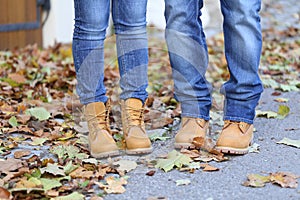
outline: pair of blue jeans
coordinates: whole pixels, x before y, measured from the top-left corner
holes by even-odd
[[[221,10],[224,18],[223,27],[225,43],[225,54],[230,74],[230,79],[221,87],[221,93],[225,95],[224,110],[224,120],[241,121],[252,124],[255,116],[255,110],[263,90],[262,84],[258,73],[261,51],[262,41],[259,12],[261,7],[261,0],[220,0],[221,4]],[[211,107],[211,87],[205,78],[205,74],[208,63],[208,57],[206,41],[201,21],[201,9],[203,6],[203,0],[165,0],[165,4],[166,32],[165,33],[173,75],[176,99],[181,102],[182,116],[202,118],[209,121],[209,111]]]
[[[148,59],[148,44],[146,28],[146,16],[147,0],[113,0],[110,6],[110,0],[74,0],[75,14],[75,25],[73,35],[73,56],[77,79],[77,93],[82,104],[86,104],[94,102],[107,102],[106,89],[104,83],[104,41],[106,37],[106,30],[108,26],[110,11],[112,9],[112,15],[116,36],[116,40],[118,60],[120,75],[120,86],[122,90],[120,99],[137,98],[144,102],[148,95],[146,91],[148,83],[147,75]]]

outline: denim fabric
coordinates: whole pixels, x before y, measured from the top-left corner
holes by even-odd
[[[259,13],[261,4],[261,0],[220,0],[222,12],[224,19],[223,27],[225,42],[225,53],[231,78],[221,87],[221,93],[225,95],[224,110],[224,120],[241,121],[252,124],[255,116],[255,108],[258,102],[263,89],[261,81],[258,74],[262,42]],[[211,107],[211,87],[205,78],[205,73],[208,63],[208,56],[206,43],[201,20],[201,9],[203,6],[203,0],[165,0],[165,16],[167,25],[165,34],[173,73],[176,99],[181,102],[182,112],[182,116],[209,119],[209,111]]]
[[[73,36],[73,54],[78,84],[77,85],[77,92],[80,98],[81,103],[86,104],[99,101],[103,102],[107,102],[106,89],[103,82],[104,78],[104,41],[106,37],[106,31],[108,24],[110,9],[112,7],[112,14],[116,36],[117,49],[119,69],[121,78],[120,81],[120,86],[122,90],[120,97],[121,99],[134,98],[140,99],[144,102],[148,95],[146,91],[148,83],[147,75],[148,59],[148,45],[146,27],[146,14],[147,0],[112,0],[112,5],[110,5],[110,0],[74,0],[75,14],[75,24]]]

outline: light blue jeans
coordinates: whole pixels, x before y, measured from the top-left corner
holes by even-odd
[[[261,0],[220,0],[222,13],[224,18],[223,26],[225,42],[225,53],[231,78],[221,87],[221,93],[225,95],[224,112],[224,120],[241,121],[252,124],[255,116],[255,110],[263,90],[262,84],[258,74],[262,42],[259,13],[261,6]],[[203,118],[209,121],[209,111],[211,107],[211,87],[205,78],[205,74],[208,63],[208,56],[206,42],[200,17],[203,4],[203,0],[165,0],[165,14],[167,26],[165,34],[172,68],[175,88],[175,95],[178,101],[181,102],[182,116]]]
[[[86,104],[94,102],[107,102],[106,89],[104,83],[104,41],[106,37],[106,30],[108,26],[109,16],[111,6],[116,38],[118,60],[120,75],[120,86],[122,90],[120,97],[121,99],[134,98],[140,99],[144,102],[148,95],[146,91],[148,83],[147,75],[148,59],[148,45],[146,27],[146,14],[147,0],[112,0],[112,5],[110,6],[110,0],[74,0],[75,14],[75,24],[73,36],[73,51],[74,63],[76,71],[77,81],[77,92],[80,98],[81,103]]]

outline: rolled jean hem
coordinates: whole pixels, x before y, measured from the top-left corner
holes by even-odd
[[[241,117],[238,117],[224,116],[224,120],[229,120],[231,121],[244,122],[249,124],[253,124],[253,121],[255,120],[251,119],[253,120],[244,118]]]
[[[188,113],[182,113],[181,116],[182,117],[198,118],[201,118],[207,121],[211,118],[208,116],[194,114]]]

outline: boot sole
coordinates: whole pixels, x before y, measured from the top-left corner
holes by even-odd
[[[148,154],[152,152],[153,150],[153,148],[151,147],[149,148],[139,148],[131,150],[127,149],[126,150],[126,154],[131,155],[144,154]]]
[[[242,155],[247,154],[249,151],[249,147],[247,148],[242,149],[229,147],[225,147],[219,146],[221,147],[216,147],[215,149],[220,152],[223,153],[227,154]]]
[[[187,149],[193,144],[189,143],[174,143],[175,150],[176,149],[183,149],[181,148],[186,149]]]
[[[120,153],[117,149],[117,151],[106,152],[100,153],[94,154],[96,153],[91,153],[91,155],[95,158],[104,158],[109,157],[116,156],[120,155]]]

